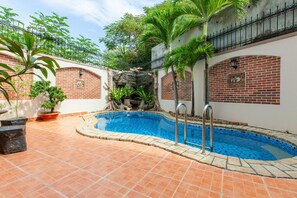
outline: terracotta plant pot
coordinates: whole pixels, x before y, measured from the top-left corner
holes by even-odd
[[[55,112],[51,113],[45,112],[47,113],[40,113],[39,116],[41,119],[46,121],[49,120],[53,120],[57,118],[60,112]]]

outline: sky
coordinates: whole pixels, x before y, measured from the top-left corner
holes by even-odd
[[[27,25],[28,25],[31,20],[30,15],[34,15],[35,12],[41,12],[49,16],[51,12],[55,12],[61,16],[65,16],[68,18],[67,22],[70,26],[69,29],[72,37],[77,37],[81,35],[91,39],[100,46],[102,50],[105,48],[103,43],[100,44],[98,40],[100,37],[104,37],[105,33],[103,29],[105,26],[120,19],[127,12],[135,15],[142,14],[144,5],[149,7],[161,2],[164,0],[0,0],[0,5],[5,7],[12,8],[15,13],[19,14],[19,19]]]

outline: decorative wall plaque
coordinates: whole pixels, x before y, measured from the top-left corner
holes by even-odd
[[[84,89],[85,87],[85,81],[80,79],[76,79],[78,80],[75,80],[75,88],[80,89]]]
[[[245,87],[245,72],[241,73],[233,74],[229,74],[227,80],[228,88],[232,88]]]

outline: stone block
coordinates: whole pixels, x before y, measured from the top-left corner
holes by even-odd
[[[291,177],[285,173],[286,172],[280,170],[277,168],[273,166],[264,166],[266,169],[276,177],[282,177],[286,178]]]
[[[9,154],[17,152],[19,152],[27,150],[27,147],[25,133],[25,126],[23,125],[17,125],[13,126],[6,126],[0,127],[0,152],[2,152],[4,154]]]
[[[227,167],[228,170],[231,170],[240,172],[244,173],[255,174],[255,171],[251,168],[244,167],[238,166],[236,166],[228,164]]]
[[[213,166],[216,166],[222,168],[226,168],[227,162],[227,161],[228,160],[224,159],[218,157],[215,157],[212,163]]]
[[[20,125],[26,125],[26,123],[28,120],[28,118],[10,118],[12,119],[1,120],[1,126],[5,126]]]

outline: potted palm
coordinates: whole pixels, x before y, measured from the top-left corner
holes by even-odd
[[[32,98],[35,98],[40,95],[42,95],[47,98],[46,99],[40,107],[47,111],[45,111],[40,113],[39,116],[42,120],[47,120],[56,119],[60,112],[54,111],[57,104],[65,100],[67,97],[61,88],[60,88],[56,86],[51,86],[49,81],[36,81],[31,87],[29,96]]]
[[[13,125],[26,124],[27,118],[19,118],[18,114],[18,110],[19,104],[18,102],[21,91],[22,93],[22,88],[28,84],[28,82],[23,82],[21,76],[28,74],[37,75],[31,71],[34,69],[40,70],[45,78],[50,70],[55,76],[55,69],[60,67],[58,63],[52,58],[42,54],[47,52],[36,41],[35,37],[28,33],[24,32],[23,37],[23,43],[16,42],[3,36],[0,36],[0,42],[1,46],[0,51],[7,52],[14,57],[19,61],[19,66],[13,67],[4,63],[0,63],[0,92],[6,99],[10,105],[11,105],[9,96],[7,90],[11,90],[16,92],[17,98],[15,102],[14,107],[16,114],[16,118],[1,120],[1,125],[4,126],[9,125]],[[5,110],[0,113],[6,112]]]
[[[37,45],[36,41],[34,37],[28,33],[24,33],[23,43],[19,43],[7,38],[0,36],[0,42],[1,46],[0,51],[8,52],[8,53],[19,60],[19,64],[23,66],[21,70],[17,71],[12,67],[4,63],[0,63],[0,92],[6,99],[10,103],[9,96],[7,91],[7,87],[12,87],[13,91],[17,91],[12,81],[12,77],[19,77],[26,74],[35,74],[31,71],[34,69],[40,70],[46,78],[49,70],[55,75],[55,69],[59,68],[59,64],[53,59],[51,57],[45,56],[41,53],[46,53],[46,51],[39,46],[41,45]],[[27,149],[26,138],[25,139],[26,133],[25,126],[27,119],[17,119],[13,119],[1,121],[0,134],[0,152],[7,154],[24,151]],[[3,126],[5,125],[16,125],[14,126]],[[6,111],[2,111],[1,113]]]
[[[15,114],[15,117],[1,121],[1,125],[3,126],[18,125],[26,125],[26,123],[28,120],[28,118],[21,116],[20,115],[19,109],[21,105],[20,100],[21,102],[21,96],[25,96],[27,95],[22,93],[26,92],[26,90],[32,83],[33,81],[29,79],[24,79],[20,77],[15,77],[10,80],[10,81],[14,88],[10,87],[7,88],[8,90],[16,92],[15,93],[15,97],[13,101],[10,101],[9,106],[10,106],[9,111]],[[15,71],[16,74],[20,72],[23,68],[21,65],[18,65],[14,67]]]
[[[54,75],[56,74],[55,69],[60,67],[58,63],[52,58],[48,56],[44,56],[43,53],[46,53],[46,50],[41,47],[36,41],[35,37],[28,33],[24,32],[23,37],[24,43],[18,43],[10,39],[0,36],[0,43],[3,47],[0,48],[0,51],[8,52],[10,54],[14,57],[18,59],[20,64],[22,67],[18,72],[12,67],[4,63],[0,63],[0,92],[7,100],[9,103],[9,97],[6,89],[5,88],[7,85],[15,90],[15,86],[10,82],[13,77],[18,77],[23,75],[30,74],[37,75],[31,71],[32,69],[36,69],[41,71],[46,79],[48,75],[48,71],[51,71]]]
[[[131,103],[130,102],[131,96],[134,92],[135,91],[131,88],[127,87],[125,87],[121,88],[121,89],[123,93],[124,99],[124,105],[128,107],[131,107]]]

